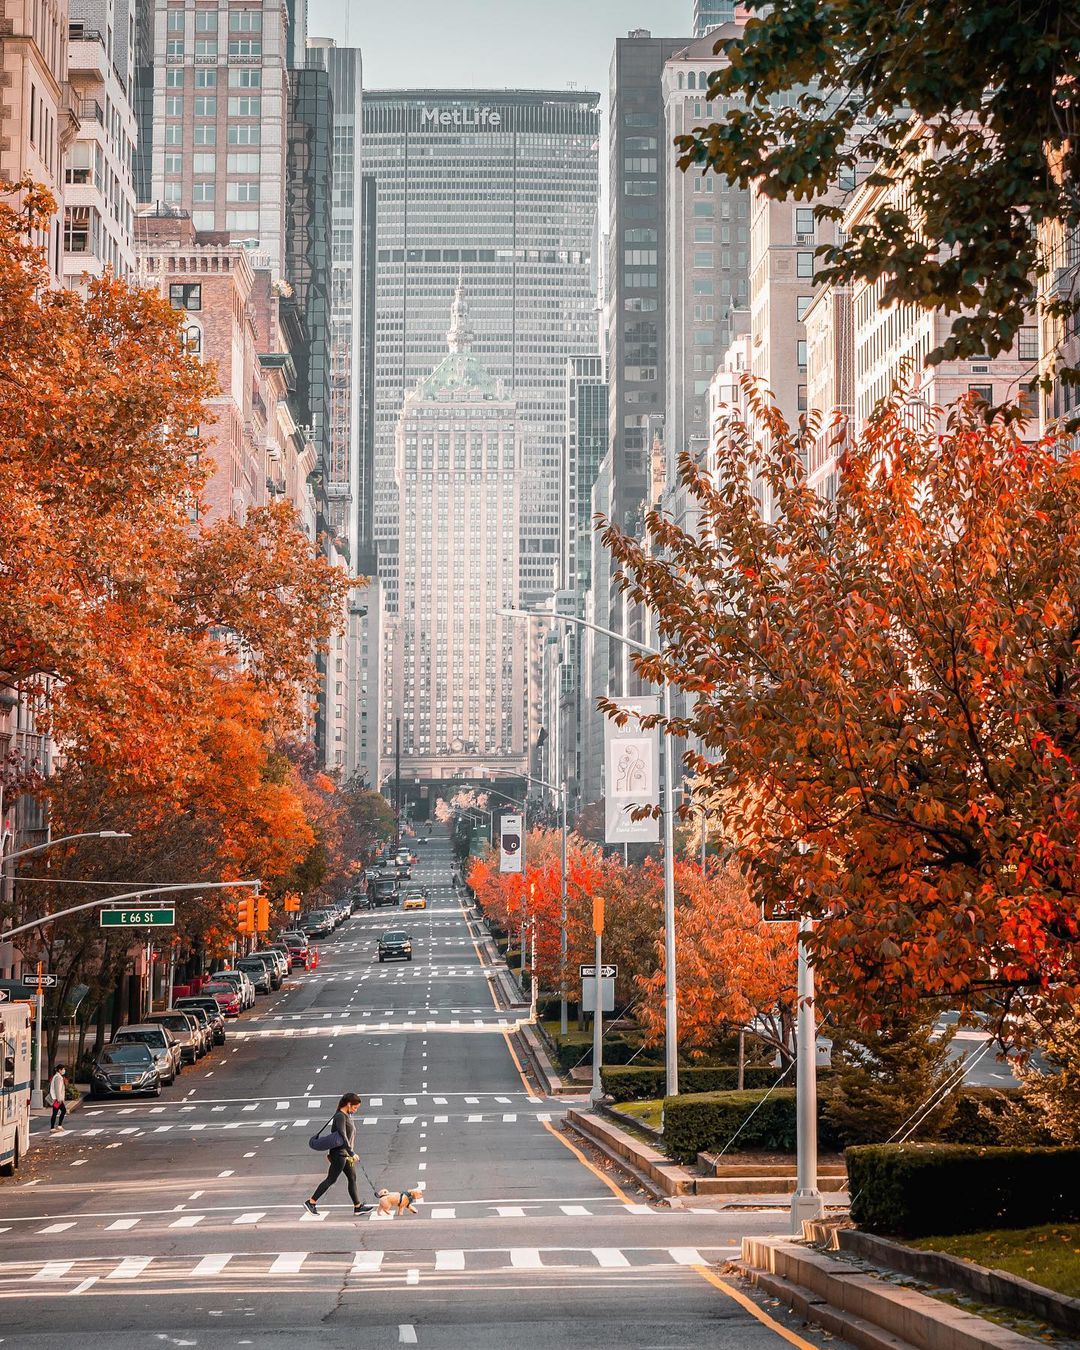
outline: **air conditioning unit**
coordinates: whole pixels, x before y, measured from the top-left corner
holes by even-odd
[[[815,234],[811,233],[797,233],[795,237],[796,244],[801,245],[811,245],[815,243]]]

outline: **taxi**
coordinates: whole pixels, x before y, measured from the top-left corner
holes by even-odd
[[[425,893],[418,891],[408,891],[403,895],[402,910],[426,910],[427,906],[427,897]]]

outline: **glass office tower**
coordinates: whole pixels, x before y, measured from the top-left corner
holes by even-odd
[[[444,356],[446,316],[459,282],[469,298],[477,355],[495,380],[501,380],[516,401],[524,445],[519,571],[521,599],[528,603],[549,595],[559,586],[563,537],[562,464],[567,356],[597,352],[595,281],[598,196],[599,94],[571,91],[365,91],[363,111],[364,171],[374,176],[377,194],[375,529],[389,612],[398,606],[398,498],[394,475],[395,428],[407,394]]]
[[[695,37],[703,36],[715,28],[733,20],[735,11],[735,0],[695,0],[694,6],[693,29]]]

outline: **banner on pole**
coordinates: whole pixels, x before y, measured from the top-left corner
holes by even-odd
[[[637,714],[650,715],[659,712],[659,700],[656,695],[636,698],[615,700],[618,708],[631,714],[622,727],[609,718],[605,723],[605,842],[612,844],[659,842],[661,822],[655,816],[634,820],[631,813],[638,807],[657,806],[659,802],[659,729],[642,730]]]
[[[524,869],[524,841],[523,816],[519,813],[503,814],[500,821],[500,873],[522,873]]]

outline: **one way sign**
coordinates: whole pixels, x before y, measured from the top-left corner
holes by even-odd
[[[54,973],[48,973],[42,972],[40,976],[37,974],[23,974],[22,981],[23,985],[37,989],[40,983],[40,988],[55,988],[58,984],[58,976]]]
[[[594,962],[593,964],[579,964],[579,978],[584,979],[596,979],[596,967]],[[600,973],[602,979],[615,979],[618,974],[618,966],[614,964],[601,964]]]

